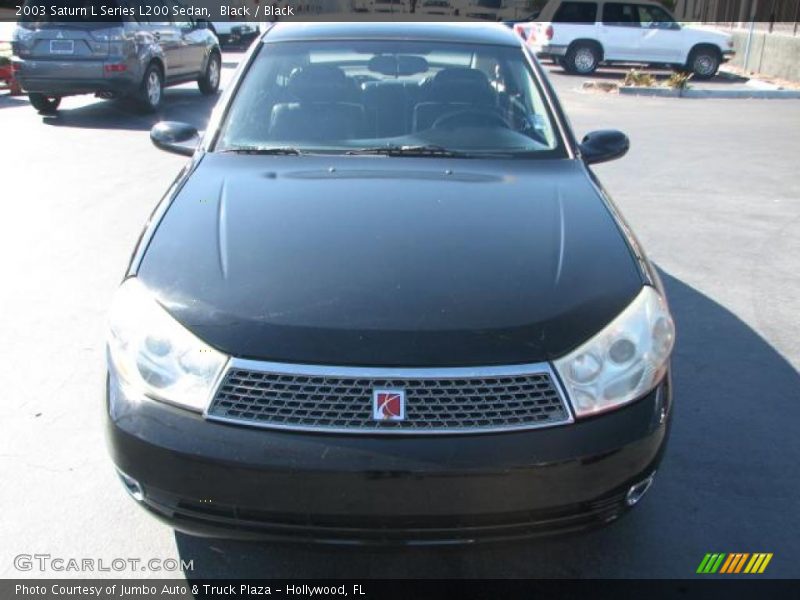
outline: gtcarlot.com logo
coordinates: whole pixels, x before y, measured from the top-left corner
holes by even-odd
[[[193,560],[180,560],[173,558],[154,558],[146,559],[127,557],[104,558],[72,557],[60,557],[49,554],[19,554],[14,557],[14,566],[17,571],[62,572],[111,572],[140,571],[170,572],[193,571]]]
[[[707,553],[698,567],[696,573],[701,574],[763,574],[773,556],[773,553]]]

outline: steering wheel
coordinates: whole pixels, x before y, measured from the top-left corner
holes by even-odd
[[[452,129],[456,126],[500,126],[506,128],[512,128],[510,124],[501,116],[495,112],[489,109],[465,109],[447,113],[441,116],[434,121],[431,128],[448,128]]]

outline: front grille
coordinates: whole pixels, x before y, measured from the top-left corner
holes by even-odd
[[[242,368],[234,363],[225,375],[207,412],[207,418],[258,426],[302,430],[365,433],[464,433],[541,427],[569,422],[571,418],[550,369],[545,365],[478,369],[412,370],[389,370],[310,367],[305,369],[295,366],[269,364],[269,368]],[[386,389],[405,391],[405,418],[400,421],[378,421],[373,418],[373,390]]]

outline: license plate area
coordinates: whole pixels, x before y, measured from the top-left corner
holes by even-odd
[[[74,40],[50,40],[50,53],[53,54],[65,55],[69,55],[74,53]]]

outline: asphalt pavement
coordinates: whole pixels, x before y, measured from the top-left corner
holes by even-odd
[[[2,276],[0,369],[3,415],[0,424],[0,577],[87,577],[93,573],[16,570],[13,558],[21,553],[94,560],[172,558],[194,561],[190,577],[300,578],[305,577],[691,577],[706,552],[773,552],[766,576],[800,577],[799,459],[800,369],[800,178],[796,175],[800,148],[800,100],[701,100],[630,97],[579,92],[582,80],[555,69],[550,74],[579,137],[590,130],[614,127],[629,133],[632,144],[629,156],[595,169],[661,271],[677,321],[678,339],[674,360],[676,408],[671,442],[655,484],[636,511],[608,528],[564,538],[459,548],[351,549],[206,540],[176,534],[147,515],[128,498],[117,481],[104,445],[103,400],[105,314],[144,222],[186,159],[154,150],[147,133],[158,118],[135,115],[117,103],[85,97],[65,99],[58,117],[40,117],[24,99],[0,95],[0,197],[3,210],[0,262]],[[167,91],[161,118],[205,125],[213,103],[190,85]],[[114,574],[133,577],[175,575],[146,567]],[[240,55],[225,56],[225,76],[229,76]]]

